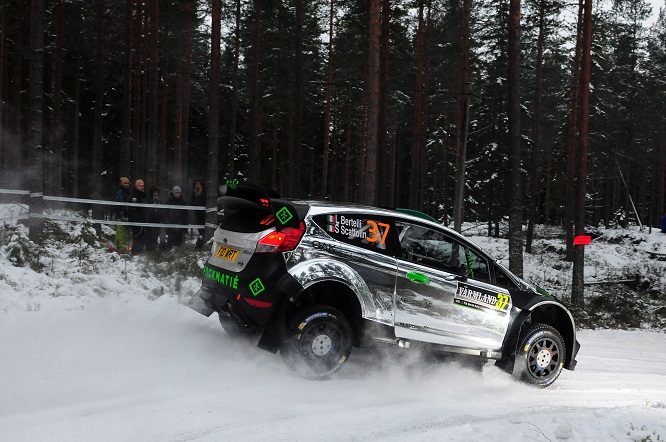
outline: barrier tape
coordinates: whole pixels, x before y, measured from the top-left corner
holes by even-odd
[[[159,227],[168,228],[175,228],[186,229],[190,228],[197,229],[203,229],[209,225],[193,225],[173,224],[151,223],[144,223],[108,220],[103,220],[83,218],[48,215],[35,213],[31,213],[30,218],[37,218],[61,221],[84,222],[90,222],[94,224],[119,225],[130,226],[152,227],[161,228]],[[208,226],[217,228],[217,225],[211,225]]]
[[[30,191],[24,190],[8,189],[4,189],[0,188],[0,194],[6,194],[25,195],[30,195]]]
[[[205,211],[208,209],[203,206],[187,206],[163,204],[139,203],[120,202],[114,201],[96,200],[76,198],[51,196],[45,196],[42,198],[46,201],[65,202],[106,205],[153,208],[166,209],[186,210],[199,211]]]

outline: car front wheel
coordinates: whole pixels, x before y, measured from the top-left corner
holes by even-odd
[[[516,354],[513,375],[521,381],[543,388],[550,385],[558,378],[565,362],[566,352],[564,341],[559,332],[551,326],[544,324],[537,323],[526,329],[521,335],[520,343]]]
[[[342,312],[329,306],[319,305],[304,309],[295,316],[288,330],[288,336],[280,350],[283,359],[290,368],[302,376],[313,379],[321,379],[329,376],[341,368],[347,360],[351,352],[353,334],[351,326]]]

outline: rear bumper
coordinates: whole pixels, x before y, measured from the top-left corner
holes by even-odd
[[[232,273],[209,264],[205,266],[201,287],[195,294],[191,307],[202,314],[208,316],[214,311],[228,313],[234,321],[244,328],[262,330],[270,325],[279,305],[284,297],[298,294],[302,290],[302,286],[286,271],[286,267],[281,255],[261,256],[255,261],[255,257],[241,273]]]

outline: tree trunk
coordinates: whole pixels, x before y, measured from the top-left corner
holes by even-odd
[[[131,132],[132,112],[132,62],[131,31],[132,11],[131,0],[126,0],[125,5],[125,22],[124,45],[124,61],[125,67],[124,74],[123,97],[123,108],[120,151],[118,169],[119,176],[132,177],[131,158],[131,154],[132,136]]]
[[[547,146],[546,157],[545,191],[544,204],[544,225],[550,225],[551,205],[551,191],[552,171],[553,157],[552,159],[553,148],[553,144],[550,140]]]
[[[28,127],[28,141],[27,146],[29,150],[31,162],[27,174],[30,184],[29,190],[33,193],[43,193],[44,189],[43,176],[44,172],[43,163],[44,154],[43,141],[43,96],[44,90],[43,86],[44,64],[44,0],[31,0],[30,27],[30,51],[28,97],[29,108]],[[36,239],[40,232],[43,221],[38,218],[30,218],[30,240]],[[42,202],[41,197],[31,198],[30,205],[30,211],[39,213],[42,209]]]
[[[575,235],[583,235],[585,231],[585,208],[587,165],[587,157],[589,122],[590,98],[591,56],[592,32],[592,0],[585,0],[583,26],[583,41],[581,79],[581,110],[578,163],[578,175],[576,192],[575,223]],[[574,246],[572,297],[572,304],[583,307],[584,303],[584,246]]]
[[[390,0],[381,0],[381,24],[379,80],[379,98],[377,142],[377,180],[379,184],[378,191],[378,203],[383,205],[387,204],[390,197],[387,184],[389,179],[386,172],[390,161],[387,157],[386,150],[388,104],[389,86],[390,35],[390,29],[391,9]]]
[[[345,133],[345,145],[344,168],[343,191],[343,200],[348,201],[350,200],[351,158],[352,128],[352,91],[351,80],[348,78],[347,85],[347,97]]]
[[[174,185],[184,186],[187,170],[188,131],[189,119],[189,102],[191,78],[192,43],[193,33],[195,0],[188,0],[184,8],[184,13],[186,16],[186,27],[184,36],[181,42],[181,52],[180,53],[183,58],[178,69],[178,78],[176,88],[176,112],[175,116],[174,155],[174,163],[172,180]]]
[[[364,172],[363,203],[370,205],[376,205],[378,196],[377,185],[378,126],[379,108],[379,90],[380,38],[380,0],[369,0],[369,39],[368,62],[368,91],[367,95],[368,99],[365,163]]]
[[[277,185],[278,153],[278,137],[279,129],[277,115],[279,115],[279,111],[275,112],[276,117],[273,120],[273,126],[271,146],[271,189],[277,189]]]
[[[462,35],[460,41],[461,60],[460,81],[458,104],[457,133],[456,142],[456,175],[454,195],[454,209],[453,213],[454,221],[454,230],[460,232],[463,219],[463,207],[465,187],[465,173],[466,155],[470,101],[469,92],[470,60],[470,24],[471,0],[463,0],[463,22]]]
[[[219,177],[218,173],[219,155],[219,130],[220,108],[220,55],[221,33],[221,0],[212,0],[212,7],[211,59],[209,97],[209,133],[208,158],[207,207],[217,207],[217,192]],[[207,213],[207,221],[216,225],[216,212]],[[214,229],[207,229],[207,237],[212,235]]]
[[[23,132],[22,128],[23,122],[23,107],[21,91],[23,90],[23,60],[22,56],[24,49],[22,22],[15,21],[14,50],[16,58],[14,68],[14,95],[13,99],[14,103],[13,111],[14,115],[14,119],[15,137],[13,141],[13,153],[10,164],[15,165],[16,170],[23,170],[24,165],[23,154]],[[12,180],[18,188],[23,189],[25,185],[29,184],[22,174],[15,174]]]
[[[397,112],[393,112],[391,147],[390,152],[390,163],[388,181],[389,179],[388,192],[388,199],[387,203],[388,207],[396,207],[396,196],[397,166],[397,137],[398,133],[397,116]]]
[[[158,51],[159,45],[159,0],[152,0],[151,4],[150,23],[150,60],[149,58],[150,85],[147,90],[148,100],[148,129],[146,139],[146,165],[147,171],[146,178],[152,187],[157,183],[159,163],[157,154],[158,146],[159,114],[159,55]]]
[[[167,64],[163,67],[162,82],[160,118],[160,130],[158,156],[160,165],[159,171],[159,183],[167,183],[169,179],[167,148],[169,139],[168,114],[169,106],[168,108],[169,90],[169,58],[166,53],[163,52],[163,58]]]
[[[101,199],[103,180],[102,171],[103,167],[102,162],[102,126],[103,122],[102,117],[102,112],[104,96],[103,67],[103,62],[104,34],[103,27],[105,4],[105,0],[97,0],[96,5],[96,43],[95,94],[94,117],[93,142],[93,159],[92,176],[89,181],[92,185],[94,199]]]
[[[5,93],[5,63],[6,41],[6,23],[7,5],[5,0],[0,1],[0,129],[0,171],[2,171],[3,177],[7,177],[8,173],[5,171],[9,169],[9,164],[5,159],[6,153],[8,150],[5,145],[4,127],[5,127],[4,121]],[[10,184],[4,179],[0,180],[0,185],[8,186]]]
[[[248,175],[250,180],[256,183],[259,179],[261,172],[261,142],[260,137],[262,117],[261,106],[260,76],[261,62],[261,37],[262,35],[261,0],[254,0],[254,41],[253,62],[250,87],[251,89],[251,111],[252,117],[249,144],[249,154]],[[289,178],[291,184],[293,179],[291,167],[290,165]],[[289,187],[289,194],[293,196],[293,185]]]
[[[575,56],[573,66],[570,102],[570,109],[568,125],[567,146],[567,176],[565,198],[565,220],[564,222],[567,260],[571,261],[573,258],[573,235],[574,213],[574,203],[573,196],[575,191],[576,155],[576,146],[578,130],[577,128],[578,120],[578,106],[580,86],[580,61],[582,48],[581,44],[581,40],[583,20],[583,0],[579,0],[579,6],[576,39],[576,45]]]
[[[511,271],[519,277],[523,276],[523,248],[522,225],[521,176],[521,163],[520,94],[520,0],[510,0],[509,23],[509,132],[510,154],[510,182],[509,199],[510,203],[509,230],[509,266]]]
[[[231,112],[230,121],[228,159],[227,163],[228,167],[228,176],[233,177],[235,173],[236,138],[237,117],[239,88],[239,66],[240,44],[241,8],[241,4],[240,0],[236,0],[235,5],[235,20],[234,43],[234,50],[232,84],[233,89],[231,101]]]
[[[61,102],[63,70],[64,25],[64,4],[63,0],[58,0],[55,6],[56,34],[55,44],[52,67],[53,72],[51,92],[52,100],[52,109],[49,138],[50,150],[47,178],[49,183],[48,192],[57,195],[62,195],[62,142],[64,131],[62,120],[62,107]]]
[[[81,197],[79,190],[79,170],[83,169],[79,165],[80,151],[80,123],[81,101],[81,79],[82,75],[81,68],[82,62],[80,54],[77,59],[74,91],[74,111],[72,117],[72,143],[69,167],[68,172],[71,185],[71,195],[74,197]]]
[[[530,167],[529,180],[527,188],[529,193],[529,218],[525,248],[527,253],[532,253],[532,243],[537,213],[537,201],[539,193],[539,181],[538,177],[539,173],[538,160],[540,156],[541,142],[541,126],[542,122],[541,111],[542,86],[543,68],[543,56],[545,41],[546,26],[545,23],[545,9],[544,0],[540,0],[539,5],[539,31],[537,45],[537,51],[535,89],[533,129],[533,146],[530,156]]]
[[[135,12],[133,36],[134,44],[132,83],[132,168],[132,178],[143,178],[144,165],[143,160],[144,155],[141,135],[143,122],[140,117],[141,113],[141,92],[143,68],[143,57],[142,2],[141,0],[135,0]]]
[[[420,187],[421,181],[421,169],[423,142],[423,114],[424,90],[425,86],[424,81],[425,33],[424,14],[424,4],[423,0],[419,0],[418,7],[418,19],[416,57],[416,75],[414,107],[414,117],[413,136],[411,150],[410,178],[411,184],[409,191],[409,204],[412,209],[420,209],[423,191]]]
[[[294,101],[294,113],[293,144],[292,151],[294,155],[290,156],[290,179],[295,181],[297,188],[302,189],[299,185],[298,175],[309,169],[305,166],[312,163],[313,150],[308,149],[307,155],[302,153],[302,130],[303,100],[303,35],[304,17],[305,13],[304,8],[304,0],[295,0],[296,6],[296,25],[295,36],[296,42],[295,53],[294,78],[295,82]],[[309,185],[309,194],[314,190]],[[296,172],[292,169],[296,167]],[[312,173],[311,167],[309,172]]]
[[[331,130],[332,111],[333,67],[333,34],[334,12],[334,0],[330,0],[329,27],[328,57],[327,66],[326,86],[325,99],[323,148],[322,169],[321,198],[326,198],[328,191],[328,179],[329,157]]]

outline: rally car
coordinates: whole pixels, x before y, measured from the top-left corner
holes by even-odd
[[[224,195],[218,200],[222,216],[220,226],[215,232],[210,256],[203,270],[202,286],[193,298],[192,307],[209,317],[215,311],[228,334],[256,334],[259,347],[274,353],[280,352],[287,364],[299,373],[312,378],[325,378],[340,369],[350,356],[353,347],[382,342],[404,347],[423,346],[439,351],[495,359],[496,364],[523,381],[542,387],[552,384],[564,369],[574,370],[579,347],[573,316],[563,304],[543,290],[520,279],[463,236],[414,211],[385,209],[351,204],[281,199],[257,186],[232,180],[220,188]]]

